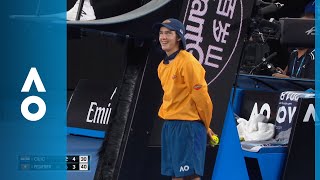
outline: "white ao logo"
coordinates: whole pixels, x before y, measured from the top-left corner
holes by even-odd
[[[189,171],[190,167],[187,165],[183,166],[180,167],[180,172],[182,172]]]
[[[22,114],[27,120],[32,121],[37,121],[39,120],[45,115],[46,111],[46,105],[42,98],[41,98],[37,96],[27,96],[29,97],[25,98],[21,104],[21,112]],[[38,92],[46,92],[46,91],[39,75],[36,68],[34,67],[33,66],[30,70],[28,75],[21,90],[21,92],[29,92],[32,84],[32,82],[34,82]],[[38,107],[38,111],[35,113],[31,113],[28,108],[32,104],[36,104]]]

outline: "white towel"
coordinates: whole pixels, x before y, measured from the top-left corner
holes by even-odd
[[[261,141],[268,140],[273,138],[275,132],[275,128],[274,124],[270,123],[266,123],[269,121],[268,120],[263,114],[257,114],[257,115],[248,121],[246,119],[240,118],[237,120],[238,124],[237,127],[238,133],[240,138],[242,138],[246,141]]]

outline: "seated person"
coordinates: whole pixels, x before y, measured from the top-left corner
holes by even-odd
[[[281,68],[277,67],[277,69],[278,73],[276,73],[272,74],[272,76],[280,78],[300,78],[315,79],[315,50],[301,47],[296,49],[291,52],[289,60],[287,67],[283,70]],[[314,2],[315,1],[311,2],[306,6],[304,14],[301,18],[312,19],[314,19],[315,16],[314,11]]]
[[[288,77],[295,78],[301,78],[314,79],[315,77],[315,60],[314,49],[303,48],[299,48],[297,49],[292,51],[291,55],[290,56],[288,66],[283,70],[279,67],[277,67],[277,71],[280,73],[276,73],[272,74],[272,76],[280,78],[290,78]]]

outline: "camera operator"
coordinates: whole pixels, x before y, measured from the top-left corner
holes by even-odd
[[[283,71],[280,67],[276,67],[277,73],[272,74],[273,77],[284,78],[299,78],[314,79],[315,77],[315,50],[313,49],[305,48],[301,47],[292,51],[289,58],[288,64],[284,70]],[[304,14],[301,18],[308,19],[314,19],[315,16],[314,11],[315,1],[311,2],[306,6]]]

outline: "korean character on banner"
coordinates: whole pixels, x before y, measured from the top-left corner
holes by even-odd
[[[230,26],[230,24],[229,23],[225,23],[223,27],[223,25],[221,21],[220,22],[219,20],[217,25],[217,20],[215,20],[217,19],[213,20],[213,35],[215,39],[216,42],[220,42],[225,44],[226,43],[225,36],[229,36],[229,32],[227,30]]]
[[[222,61],[222,56],[221,56],[217,54],[222,54],[223,50],[223,48],[211,45],[209,45],[208,48],[204,64],[211,67],[215,68],[219,68],[219,63],[217,62]]]
[[[234,10],[235,10],[236,2],[238,0],[219,0],[219,1],[216,12],[217,14],[225,17],[229,17],[231,19],[233,18]]]

